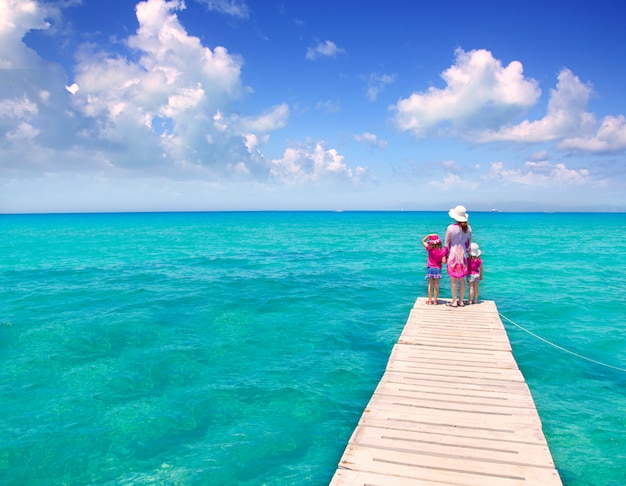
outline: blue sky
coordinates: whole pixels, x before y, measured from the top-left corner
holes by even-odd
[[[626,28],[626,3],[619,1],[399,1],[374,2],[269,0],[108,0],[0,0],[0,212],[239,210],[442,210],[463,204],[470,210],[626,210]]]

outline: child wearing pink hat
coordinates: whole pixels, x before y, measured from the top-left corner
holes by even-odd
[[[428,282],[428,298],[425,304],[432,305],[438,305],[439,284],[442,274],[442,264],[446,262],[447,250],[442,246],[442,242],[437,234],[427,234],[422,240],[422,244],[428,253],[427,266],[427,271],[425,277]]]

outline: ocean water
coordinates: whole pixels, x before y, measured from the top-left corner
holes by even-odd
[[[327,485],[352,432],[379,379],[416,298],[425,295],[425,253],[419,241],[428,232],[443,234],[450,220],[445,212],[271,212],[36,215],[0,215],[0,485]],[[565,485],[626,485],[626,263],[625,214],[469,213],[475,240],[482,246],[485,276],[480,298],[497,301],[515,356],[531,390],[556,464]],[[449,297],[449,283],[442,280],[441,298]]]

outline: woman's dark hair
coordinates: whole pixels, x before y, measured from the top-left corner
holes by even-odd
[[[468,229],[468,223],[466,222],[457,222],[457,223],[462,229],[464,233],[467,233]]]

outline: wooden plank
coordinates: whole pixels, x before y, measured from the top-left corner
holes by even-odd
[[[450,364],[473,364],[477,366],[486,367],[517,369],[517,363],[510,352],[497,350],[474,350],[468,349],[461,351],[456,348],[453,348],[440,346],[434,349],[430,346],[406,345],[402,346],[396,345],[392,350],[390,361],[401,361],[420,362],[424,361],[433,363]]]
[[[554,466],[550,452],[546,444],[532,444],[519,442],[496,440],[489,437],[469,437],[454,435],[431,434],[426,432],[418,433],[412,430],[391,429],[371,426],[360,426],[351,441],[362,446],[368,446],[429,455],[442,455],[457,456],[469,459],[489,461],[541,467]]]
[[[376,485],[387,486],[448,484],[467,485],[515,485],[534,484],[551,486],[562,484],[552,459],[531,394],[512,355],[509,341],[494,302],[488,301],[462,308],[425,305],[425,299],[421,298],[416,301],[397,344],[393,348],[386,370],[347,445],[330,485]]]
[[[447,365],[441,365],[426,363],[419,363],[415,364],[404,361],[395,361],[390,363],[387,369],[391,371],[410,373],[426,372],[433,376],[453,376],[458,379],[469,378],[481,378],[485,380],[499,380],[518,381],[523,382],[524,378],[519,370],[490,368],[484,369],[477,367],[470,367]]]
[[[427,423],[460,427],[470,426],[490,430],[511,430],[518,426],[529,427],[536,427],[540,429],[541,423],[538,415],[530,413],[516,415],[494,410],[492,414],[475,410],[465,410],[457,406],[440,407],[436,404],[419,406],[403,406],[402,402],[395,402],[378,400],[364,410],[363,417],[383,419],[389,423],[396,422],[400,424],[407,421],[417,421]]]
[[[434,401],[427,398],[423,399],[408,397],[392,397],[381,395],[374,395],[370,401],[366,409],[391,410],[400,410],[418,417],[423,417],[437,415],[442,415],[446,417],[458,416],[467,421],[477,421],[488,420],[493,422],[522,423],[531,423],[540,426],[540,421],[536,410],[522,407],[515,408],[504,406],[489,405],[485,403],[438,401]]]
[[[478,389],[504,391],[510,393],[529,393],[527,385],[523,382],[507,382],[475,377],[465,377],[461,382],[457,377],[446,374],[435,375],[431,373],[412,373],[396,372],[392,369],[385,373],[382,379],[406,384],[416,384],[421,383],[436,386],[442,386],[462,390],[466,389],[469,390]]]
[[[453,417],[448,418],[444,417],[433,418],[429,417],[416,417],[408,414],[404,415],[372,410],[364,414],[359,423],[359,427],[372,426],[390,429],[410,430],[417,434],[423,432],[444,436],[458,436],[470,438],[485,438],[493,440],[534,444],[547,445],[544,435],[539,428],[532,424],[498,424],[491,422],[484,424],[455,421]]]
[[[488,484],[503,486],[529,484],[547,486],[562,484],[556,470],[550,467],[543,467],[499,461],[498,459],[488,460],[476,460],[459,455],[430,453],[414,453],[398,450],[349,445],[340,462],[342,468],[399,477],[418,479],[424,481],[428,480],[437,484],[443,483],[472,486],[484,486]]]
[[[415,478],[404,478],[395,476],[377,474],[373,473],[343,469],[338,469],[335,474],[332,480],[332,484],[338,486],[433,486],[433,481],[422,481]]]
[[[497,389],[468,390],[467,388],[454,388],[437,386],[430,383],[426,384],[420,383],[408,384],[396,383],[384,377],[379,384],[375,391],[375,395],[383,396],[404,397],[415,399],[425,399],[435,402],[440,401],[468,403],[466,402],[481,403],[486,403],[516,408],[521,407],[534,409],[534,402],[529,393],[509,393],[508,391]]]

